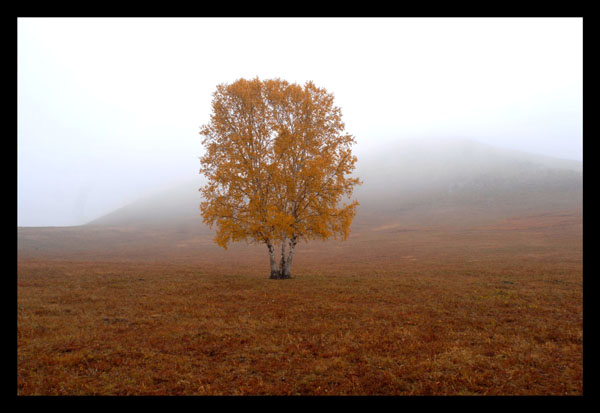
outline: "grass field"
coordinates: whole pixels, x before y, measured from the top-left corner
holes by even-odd
[[[19,395],[544,395],[577,395],[583,393],[582,232],[581,215],[565,213],[509,219],[472,229],[399,228],[393,225],[357,233],[346,242],[300,244],[290,280],[269,280],[266,249],[241,244],[225,252],[202,240],[174,243],[165,253],[139,258],[145,247],[138,245],[137,254],[96,255],[84,252],[52,258],[23,249],[18,261],[17,391]]]

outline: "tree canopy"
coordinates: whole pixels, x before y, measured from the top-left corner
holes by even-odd
[[[200,158],[201,171],[207,178],[207,184],[200,189],[204,199],[200,206],[204,223],[217,227],[215,241],[225,249],[229,242],[240,241],[265,243],[270,253],[272,278],[289,278],[294,248],[299,240],[324,239],[332,237],[347,239],[358,201],[342,202],[344,197],[349,199],[355,185],[360,183],[358,178],[350,176],[357,161],[351,149],[356,139],[345,132],[340,108],[335,106],[333,95],[309,82],[302,86],[279,79],[263,80],[256,79],[240,79],[232,84],[219,84],[213,95],[210,122],[201,127],[202,142],[207,152]],[[274,244],[283,246],[279,268],[274,263]],[[286,256],[286,244],[290,247]]]

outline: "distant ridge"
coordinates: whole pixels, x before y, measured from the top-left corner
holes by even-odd
[[[412,204],[427,208],[427,203],[449,203],[469,208],[484,205],[516,210],[521,207],[549,209],[565,207],[579,201],[582,193],[582,162],[554,158],[499,148],[467,139],[445,140],[401,140],[382,151],[371,153],[359,160],[356,174],[366,183],[356,191],[356,197],[363,200],[362,205],[387,209]]]
[[[357,163],[356,175],[365,183],[356,189],[353,197],[361,203],[356,221],[360,227],[360,216],[377,216],[380,220],[405,218],[416,222],[422,217],[430,221],[434,217],[440,221],[462,213],[464,220],[477,215],[495,217],[528,212],[579,208],[582,202],[582,162],[561,159],[498,148],[468,139],[438,140],[401,140],[380,150],[361,155]],[[208,231],[201,221],[199,206],[202,197],[198,191],[204,179],[199,177],[146,197],[90,222],[87,226],[123,226],[143,228],[173,228]]]
[[[200,221],[200,214],[199,205],[201,201],[199,189],[204,179],[199,178],[182,182],[167,189],[142,197],[135,201],[87,223],[88,226],[146,226],[193,225],[196,221]]]

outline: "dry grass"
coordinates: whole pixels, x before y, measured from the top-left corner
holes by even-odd
[[[581,216],[562,215],[511,219],[485,227],[466,229],[401,228],[397,226],[359,233],[346,242],[300,244],[291,280],[269,280],[266,250],[240,246],[225,252],[191,242],[170,250],[171,255],[135,260],[95,258],[91,254],[54,259],[29,253],[21,254],[18,263],[18,394],[213,395],[577,395],[583,393],[582,261]]]

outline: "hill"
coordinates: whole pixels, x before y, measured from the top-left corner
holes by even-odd
[[[356,197],[360,200],[364,216],[380,217],[385,220],[398,221],[406,225],[466,226],[477,225],[512,216],[567,209],[580,208],[582,198],[582,163],[507,150],[469,140],[407,140],[388,147],[383,151],[368,154],[360,159],[357,174],[366,183],[356,191]]]
[[[381,151],[365,154],[359,159],[356,175],[365,183],[355,190],[355,197],[361,204],[358,220],[365,214],[375,214],[383,219],[398,218],[410,215],[415,220],[419,214],[440,213],[440,223],[453,217],[458,218],[468,210],[475,211],[487,210],[485,216],[494,217],[514,214],[573,208],[581,204],[582,192],[582,163],[501,149],[469,140],[409,140],[400,142]],[[149,227],[175,227],[184,228],[190,225],[199,230],[199,205],[201,198],[197,190],[203,183],[202,176],[161,192],[146,197],[91,222],[87,225]]]
[[[564,221],[566,216],[570,224],[580,229],[582,222],[582,163],[505,150],[467,140],[441,141],[401,141],[382,150],[361,155],[356,173],[365,183],[354,192],[360,203],[350,239],[343,247],[351,250],[355,242],[395,243],[400,235],[423,234],[427,231],[484,231],[491,226],[512,222],[539,221],[553,226],[548,217]],[[222,257],[252,255],[256,249],[240,244],[232,245],[233,254],[212,244],[213,231],[202,223],[199,211],[200,195],[198,189],[202,184],[202,176],[139,200],[82,226],[59,228],[18,228],[18,251],[21,256],[71,257],[109,259],[194,259],[204,254]],[[322,244],[325,252],[342,247],[336,240]],[[299,254],[312,249],[310,245],[299,248]],[[257,256],[264,259],[261,246]]]

